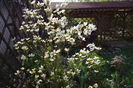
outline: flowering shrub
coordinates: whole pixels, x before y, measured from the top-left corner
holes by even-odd
[[[82,23],[83,22],[79,22],[79,24],[74,26],[69,26],[67,17],[65,15],[65,10],[63,9],[59,9],[62,7],[67,6],[67,3],[63,3],[58,5],[56,5],[57,10],[52,10],[51,6],[49,1],[43,1],[45,0],[39,1],[33,0],[31,3],[31,9],[25,8],[23,18],[24,16],[25,20],[20,28],[20,31],[24,34],[23,38],[19,39],[15,45],[14,46],[18,53],[18,58],[21,62],[22,63],[22,67],[16,71],[15,75],[19,76],[20,78],[24,76],[22,75],[27,75],[27,78],[25,82],[23,87],[26,88],[66,88],[77,87],[75,86],[82,88],[92,88],[92,86],[88,86],[94,84],[94,88],[95,88],[99,87],[97,83],[89,83],[91,79],[89,79],[89,76],[99,72],[99,68],[102,64],[101,58],[97,56],[93,52],[96,50],[100,50],[100,48],[96,47],[94,43],[90,44],[89,44],[85,47],[87,48],[79,49],[79,51],[75,51],[73,50],[73,46],[77,46],[83,41],[85,41],[87,36],[91,35],[92,31],[96,31],[96,26],[92,24],[90,24],[86,22]],[[84,85],[85,81],[88,85]]]

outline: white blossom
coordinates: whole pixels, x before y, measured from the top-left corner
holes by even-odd
[[[16,75],[20,74],[20,71],[18,69],[15,74]]]
[[[21,49],[25,51],[29,49],[28,48],[27,46],[22,46]]]
[[[42,74],[41,76],[42,78],[46,78],[46,74]]]
[[[31,57],[34,57],[36,55],[32,53],[27,56]]]
[[[66,81],[68,81],[68,76],[66,75],[62,78]]]
[[[26,56],[24,55],[22,55],[21,58],[21,60],[26,60]]]
[[[51,72],[50,76],[53,76],[54,74],[54,72]]]
[[[67,48],[63,49],[67,52],[69,51],[69,48]]]
[[[36,1],[34,0],[30,3],[32,4],[35,4]]]

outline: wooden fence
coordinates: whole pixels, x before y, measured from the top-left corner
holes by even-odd
[[[3,87],[5,88],[5,84],[7,88],[7,86],[11,86],[13,88],[13,84],[14,84],[12,80],[9,76],[9,74],[13,76],[12,77],[16,78],[16,76],[14,74],[15,70],[18,68],[19,64],[18,60],[16,58],[16,54],[18,54],[14,51],[13,46],[14,45],[13,38],[18,36],[19,38],[19,34],[18,30],[20,26],[23,19],[22,16],[22,8],[26,6],[27,0],[0,0],[0,68],[1,66],[0,75],[0,87],[4,86]],[[9,72],[6,72],[7,71]],[[3,82],[5,83],[2,83]]]

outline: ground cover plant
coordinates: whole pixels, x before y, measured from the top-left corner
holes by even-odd
[[[121,47],[117,46],[116,48],[116,46],[105,43],[103,44],[102,45],[103,48],[101,52],[99,52],[99,55],[102,56],[107,63],[105,65],[105,76],[106,74],[105,80],[104,80],[102,85],[103,85],[104,88],[132,88],[133,86],[133,79],[132,74],[133,76],[133,69],[132,71],[133,65],[132,65],[133,63],[132,58],[133,56],[132,51],[133,53],[133,49],[132,46],[123,46]]]

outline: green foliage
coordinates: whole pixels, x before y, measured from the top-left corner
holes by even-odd
[[[127,63],[124,56],[119,54],[121,54],[118,49],[114,49],[110,46],[105,48],[104,47],[102,52],[100,52],[96,51],[101,49],[100,48],[95,46],[95,44],[93,43],[87,45],[82,49],[77,46],[83,42],[81,41],[85,41],[85,37],[86,37],[90,36],[91,32],[95,30],[96,30],[95,25],[91,24],[94,20],[94,18],[81,19],[79,18],[69,20],[64,16],[65,12],[64,10],[60,10],[60,7],[56,10],[52,10],[48,3],[44,2],[40,3],[33,0],[30,4],[34,7],[29,10],[30,9],[25,9],[24,14],[25,12],[24,17],[26,21],[23,22],[21,28],[20,26],[20,31],[25,32],[23,33],[27,36],[17,41],[15,45],[14,45],[19,55],[17,56],[18,60],[22,62],[22,67],[17,70],[15,74],[21,78],[26,74],[27,78],[25,82],[24,83],[23,88],[79,88],[91,88],[93,87],[89,85],[93,85],[94,88],[119,88],[127,86],[130,86],[132,79],[133,81],[131,74],[132,74],[132,70],[130,69],[128,73],[123,74],[123,72],[126,68],[129,69],[126,63]],[[47,19],[48,21],[44,20],[43,16],[41,13],[45,12],[44,13],[46,12]],[[116,59],[112,59],[117,55]],[[43,10],[41,9],[37,9],[39,8],[43,8]]]
[[[127,20],[126,18],[127,22],[127,25],[128,31],[131,35],[133,38],[133,15],[131,15],[127,16]]]
[[[102,52],[99,53],[100,57],[101,55],[107,63],[105,64],[104,69],[105,72],[103,73],[105,77],[101,84],[102,84],[102,87],[107,88],[122,88],[120,87],[128,88],[132,88],[133,82],[132,78],[133,78],[132,76],[133,74],[132,75],[133,69],[132,71],[133,65],[133,60],[132,62],[133,53],[132,55],[133,49],[133,48],[127,46],[122,48],[115,47],[111,48],[110,47],[112,46],[107,45],[103,45],[105,46],[101,46],[103,47]],[[123,59],[123,63],[119,69],[117,67],[119,66],[112,66],[111,62],[116,55],[122,57]],[[118,58],[118,60],[116,62],[120,60]]]
[[[102,58],[98,56],[95,52],[101,49],[102,48],[96,47],[94,43],[88,44],[83,49],[76,47],[81,44],[82,44],[83,41],[86,41],[86,37],[90,36],[92,32],[96,30],[96,26],[91,23],[92,22],[88,23],[91,19],[89,18],[85,23],[83,19],[82,22],[78,22],[82,19],[73,20],[76,21],[72,24],[70,23],[65,15],[65,10],[59,8],[67,5],[67,3],[63,3],[60,5],[58,5],[56,10],[52,10],[51,6],[50,6],[48,1],[36,2],[36,0],[30,1],[32,8],[28,9],[25,8],[23,17],[25,18],[25,20],[20,27],[20,31],[24,33],[26,36],[21,39],[17,40],[15,45],[14,46],[19,55],[17,57],[20,62],[22,62],[22,67],[17,70],[15,74],[21,78],[24,76],[22,75],[27,75],[27,79],[24,83],[24,88],[30,87],[30,88],[34,87],[38,88],[71,88],[79,86],[82,88],[86,88],[92,85],[96,88],[98,87],[97,81],[95,81],[99,79],[94,79],[95,76],[99,74],[101,70],[101,66],[104,64]],[[43,13],[45,13],[47,17],[48,22],[44,18]],[[78,50],[73,50],[74,48]],[[93,79],[94,81],[93,82],[91,82]],[[44,9],[39,9],[42,8]]]

